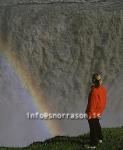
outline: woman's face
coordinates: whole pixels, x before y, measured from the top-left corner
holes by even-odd
[[[102,79],[100,75],[99,75],[96,77],[97,81],[98,79],[101,86],[102,83]]]
[[[96,77],[97,80],[100,80],[101,78],[100,74],[99,76],[98,74]]]

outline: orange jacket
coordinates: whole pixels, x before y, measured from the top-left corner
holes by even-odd
[[[91,89],[90,94],[89,92],[88,102],[86,110],[86,114],[88,115],[88,119],[95,118],[101,116],[101,115],[103,112],[105,108],[106,102],[107,93],[105,87],[103,86],[98,87],[92,86]]]

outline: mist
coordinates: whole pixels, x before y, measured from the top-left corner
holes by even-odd
[[[66,1],[66,3],[48,3],[51,1],[42,1],[42,4],[38,1],[24,1],[20,3],[16,0],[11,2],[11,1],[0,1],[0,49],[1,55],[7,50],[10,53],[15,53],[20,63],[22,62],[26,67],[31,76],[41,89],[52,112],[67,113],[84,113],[87,105],[87,98],[91,85],[91,77],[94,72],[98,71],[102,72],[104,86],[107,88],[108,94],[107,106],[101,121],[102,126],[105,127],[121,126],[123,121],[123,108],[122,110],[123,102],[122,98],[123,94],[122,90],[123,82],[123,18],[122,1],[113,2],[115,1],[85,1],[70,3]],[[0,112],[1,110],[0,117],[1,121],[0,126],[0,145],[5,145],[10,146],[15,144],[15,146],[22,146],[32,142],[32,140],[43,140],[52,136],[42,123],[40,124],[40,120],[35,121],[25,119],[24,114],[29,111],[33,112],[38,111],[33,102],[32,97],[26,93],[24,94],[25,90],[22,86],[18,77],[9,63],[1,56],[0,60]],[[61,129],[60,135],[67,135],[74,136],[82,134],[89,131],[87,120],[57,120],[57,124]],[[42,129],[47,131],[43,133]],[[19,125],[21,121],[23,125]]]

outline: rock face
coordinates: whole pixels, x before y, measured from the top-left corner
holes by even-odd
[[[9,51],[15,53],[19,59],[19,61],[24,63],[27,67],[31,75],[36,81],[41,88],[53,112],[84,112],[87,102],[87,97],[91,83],[91,75],[96,71],[101,71],[104,79],[104,84],[109,88],[109,99],[108,108],[111,109],[109,104],[113,105],[114,97],[113,95],[117,95],[114,86],[117,84],[117,89],[121,89],[121,84],[118,84],[114,79],[118,76],[117,80],[121,79],[120,73],[123,69],[123,20],[122,1],[117,1],[117,4],[114,0],[100,1],[89,0],[65,1],[50,0],[44,1],[38,1],[25,0],[21,2],[17,0],[11,1],[0,1],[0,37],[1,41],[0,45],[10,45]],[[65,120],[57,122],[62,126],[63,134],[76,135],[81,132],[85,132],[87,128],[85,122],[86,121],[76,121]],[[120,125],[123,120],[121,118],[117,119],[115,113],[117,112],[117,108],[120,104],[122,100],[122,95],[114,104],[112,113],[107,113],[113,115],[108,117],[103,122],[104,126]],[[112,124],[107,120],[113,117]],[[122,113],[122,109],[120,106],[119,117]],[[118,94],[122,94],[121,90]]]

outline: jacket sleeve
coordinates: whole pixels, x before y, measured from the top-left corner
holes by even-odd
[[[98,96],[95,90],[91,90],[91,91],[88,98],[88,102],[87,106],[86,111],[87,114],[91,114],[95,113],[96,108],[97,106]]]
[[[101,103],[100,113],[104,113],[103,112],[106,106],[107,96],[107,92],[105,88],[103,94],[103,95]]]

